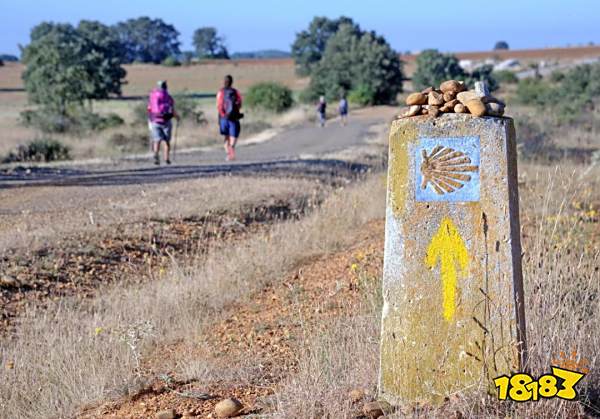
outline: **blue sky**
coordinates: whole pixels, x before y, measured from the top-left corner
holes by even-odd
[[[2,23],[0,27],[0,53],[17,53],[17,44],[27,44],[31,27],[44,20],[75,23],[82,19],[94,19],[110,24],[132,17],[142,16],[159,17],[172,24],[180,31],[183,49],[190,49],[192,32],[199,26],[214,26],[225,36],[230,52],[272,48],[288,50],[296,32],[305,28],[314,15],[333,17],[343,15],[350,16],[365,29],[374,30],[384,35],[397,51],[414,51],[431,47],[446,51],[488,50],[498,40],[506,40],[513,49],[600,43],[600,0],[507,0],[491,2],[467,0],[388,1],[378,0],[351,1],[327,0],[244,0],[187,0],[106,0],[102,1],[62,0],[0,0]]]

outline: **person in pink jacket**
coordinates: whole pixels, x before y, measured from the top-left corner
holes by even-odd
[[[164,159],[167,164],[171,164],[170,157],[170,145],[172,130],[172,118],[179,118],[175,110],[175,102],[168,92],[167,81],[159,81],[156,88],[150,93],[147,109],[150,129],[152,134],[152,149],[154,153],[154,163],[157,165],[161,164],[159,154],[161,141],[165,143],[164,154]]]

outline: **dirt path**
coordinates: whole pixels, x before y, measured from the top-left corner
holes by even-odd
[[[337,120],[332,120],[323,128],[308,123],[283,131],[270,140],[248,145],[241,140],[237,152],[237,162],[224,162],[224,152],[219,146],[203,152],[178,153],[174,165],[155,167],[149,158],[139,159],[124,159],[108,163],[100,163],[81,165],[48,165],[36,168],[17,168],[0,171],[0,189],[40,186],[115,186],[131,184],[154,184],[186,179],[217,176],[226,174],[248,176],[262,175],[291,176],[300,174],[317,176],[346,168],[347,162],[339,159],[323,157],[364,145],[372,135],[373,128],[387,123],[397,113],[394,107],[377,107],[357,111],[352,114],[348,125],[342,127]],[[355,171],[362,167],[354,167]]]

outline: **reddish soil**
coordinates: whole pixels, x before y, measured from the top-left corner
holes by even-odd
[[[381,276],[383,250],[384,222],[380,220],[364,226],[357,235],[356,244],[349,249],[309,261],[279,282],[267,287],[247,300],[228,308],[222,320],[218,321],[193,345],[176,342],[158,349],[145,359],[145,370],[151,375],[167,370],[182,359],[199,359],[221,371],[230,371],[239,368],[244,370],[244,382],[228,379],[181,382],[173,370],[167,375],[173,379],[167,384],[164,379],[155,379],[150,387],[136,396],[110,402],[83,411],[79,417],[87,419],[103,417],[114,418],[149,418],[162,409],[175,409],[178,415],[184,414],[206,418],[214,417],[214,406],[221,399],[231,397],[239,399],[245,405],[242,414],[258,413],[265,414],[273,409],[271,397],[282,379],[294,373],[298,356],[307,333],[326,329],[333,319],[350,313],[351,307],[357,308],[362,297],[355,267],[359,265],[364,277],[375,280]],[[192,396],[202,394],[210,396],[206,401]]]

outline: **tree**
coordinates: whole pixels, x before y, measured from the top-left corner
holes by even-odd
[[[102,59],[99,67],[95,69],[97,75],[93,80],[94,85],[93,92],[88,99],[101,99],[106,98],[111,94],[121,95],[122,80],[126,77],[126,72],[122,66],[122,58],[124,54],[123,47],[114,29],[97,21],[93,21],[81,20],[77,28],[78,33],[94,45],[94,52],[101,55]]]
[[[228,59],[229,55],[224,43],[223,37],[218,36],[216,28],[212,27],[203,27],[195,30],[193,37],[193,44],[196,50],[197,56],[200,58],[205,58]]]
[[[19,60],[20,59],[16,56],[11,54],[0,54],[0,60],[7,62],[18,62]]]
[[[310,96],[314,97],[324,95],[331,99],[338,99],[342,93],[360,90],[362,96],[367,95],[371,98],[365,102],[372,104],[392,103],[402,88],[403,75],[401,62],[397,54],[382,37],[373,32],[364,32],[355,24],[342,24],[334,35],[330,37],[321,60],[315,66],[311,76],[311,82],[309,88]]]
[[[494,50],[509,50],[509,44],[505,41],[499,41],[495,43]]]
[[[119,62],[104,55],[102,48],[83,35],[70,24],[44,23],[32,30],[32,41],[23,49],[22,60],[26,67],[22,75],[29,100],[65,117],[71,104],[81,104],[86,100],[105,98],[111,93],[120,93],[121,78],[126,75]]]
[[[331,20],[325,17],[315,17],[310,24],[308,29],[297,34],[291,49],[292,56],[295,61],[297,73],[302,76],[309,76],[316,65],[320,61],[325,50],[328,41],[338,30],[342,24],[350,25],[358,32],[360,32],[359,26],[355,24],[351,18],[343,16],[337,19]]]
[[[178,40],[179,33],[174,26],[167,24],[160,19],[151,19],[148,17],[142,17],[135,19],[130,19],[124,22],[118,23],[114,28],[122,45],[123,50],[123,62],[128,63],[136,62],[153,63],[158,64],[170,56],[177,56],[180,52],[179,48],[180,44]]]
[[[464,80],[466,76],[465,72],[460,66],[456,57],[449,54],[443,54],[433,48],[422,52],[417,56],[416,63],[417,67],[412,79],[413,87],[417,90],[421,90],[430,86],[438,86],[445,80],[453,79]]]

